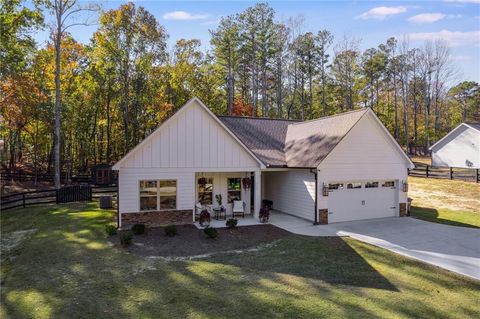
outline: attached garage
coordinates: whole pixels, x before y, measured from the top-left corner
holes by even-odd
[[[398,216],[398,191],[397,189],[398,181],[390,180],[376,181],[343,181],[329,184],[328,194],[329,208],[329,222],[337,222],[357,220],[378,218]]]

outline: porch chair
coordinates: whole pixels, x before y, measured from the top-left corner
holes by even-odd
[[[243,219],[245,216],[245,210],[246,206],[245,202],[241,201],[233,201],[232,217],[233,216],[234,218],[237,214],[239,215],[241,214]]]

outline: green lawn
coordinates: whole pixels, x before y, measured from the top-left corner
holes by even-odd
[[[8,251],[2,250],[1,299],[1,318],[281,318],[467,318],[480,317],[480,282],[439,269],[348,238],[312,238],[293,236],[281,240],[271,247],[252,252],[217,256],[201,260],[169,262],[135,256],[108,245],[103,225],[113,221],[114,212],[99,210],[95,204],[73,204],[13,210],[1,213],[2,245],[8,246]]]
[[[475,227],[480,227],[480,184],[455,180],[429,178],[409,177],[409,182],[410,186],[409,197],[413,198],[411,216],[429,221],[434,222],[458,226]]]

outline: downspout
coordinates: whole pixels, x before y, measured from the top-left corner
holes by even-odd
[[[318,172],[315,168],[315,170],[310,170],[310,172],[314,174],[315,178],[315,198],[314,203],[315,201],[314,208],[314,221],[313,225],[319,225],[318,218],[317,210],[318,202]]]
[[[116,202],[117,206],[117,229],[121,228],[120,227],[120,221],[119,204],[119,192],[120,184],[117,180],[117,200],[116,198],[117,204]]]

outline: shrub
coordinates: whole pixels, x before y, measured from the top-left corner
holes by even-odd
[[[238,220],[234,218],[231,218],[226,221],[226,225],[229,229],[233,229],[237,226],[238,222]]]
[[[140,224],[134,224],[131,229],[133,233],[133,234],[138,235],[144,234],[145,232],[145,226],[146,225],[138,223]]]
[[[166,226],[164,230],[165,230],[165,232],[166,236],[170,237],[174,237],[177,233],[177,230],[176,225],[169,225],[167,226]]]
[[[210,227],[206,227],[204,230],[204,232],[207,236],[209,238],[213,238],[211,239],[218,237],[218,232],[216,228]]]
[[[132,231],[128,230],[124,230],[119,233],[120,242],[122,246],[126,247],[130,245],[132,241],[133,235]]]
[[[262,223],[264,223],[268,222],[269,218],[269,209],[267,207],[263,207],[262,209],[261,207],[259,214],[259,218]]]
[[[210,223],[210,213],[206,210],[202,210],[199,217],[199,222],[201,226],[208,226]]]
[[[117,232],[117,228],[114,226],[109,224],[105,226],[105,230],[108,236],[112,236],[116,234]]]

